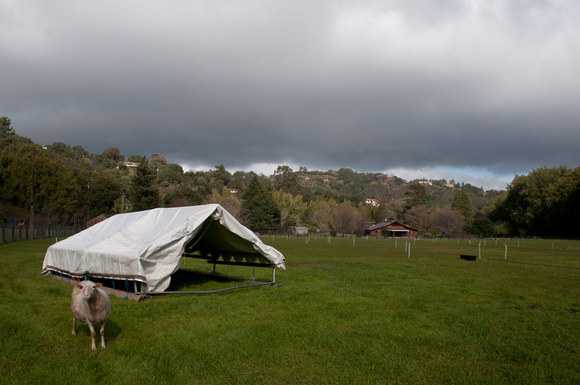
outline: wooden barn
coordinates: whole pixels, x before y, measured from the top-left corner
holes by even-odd
[[[364,230],[363,235],[367,236],[378,237],[384,236],[385,237],[414,237],[418,236],[419,230],[415,228],[402,224],[395,220],[387,220],[380,223],[374,225],[369,228]]]

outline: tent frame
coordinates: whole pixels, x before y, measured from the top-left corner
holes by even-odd
[[[194,252],[190,250],[183,253],[183,257],[186,257],[200,259],[205,259],[209,264],[213,264],[213,274],[215,277],[216,271],[216,265],[226,265],[247,266],[268,268],[272,268],[273,272],[272,284],[276,283],[275,277],[276,271],[276,265],[271,263],[264,257],[254,254],[226,252],[215,249],[205,248],[207,249],[201,249]]]

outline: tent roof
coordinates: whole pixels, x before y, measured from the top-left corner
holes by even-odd
[[[45,256],[42,274],[52,271],[80,277],[86,275],[105,278],[134,280],[145,284],[143,291],[165,291],[169,285],[171,275],[177,270],[186,246],[190,251],[198,251],[204,258],[215,259],[221,256],[226,260],[233,256],[237,261],[242,256],[268,263],[285,270],[284,256],[276,249],[263,243],[254,233],[240,223],[219,204],[173,208],[162,208],[116,215],[49,247]]]

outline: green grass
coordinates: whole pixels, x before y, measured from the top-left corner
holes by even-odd
[[[72,383],[185,384],[193,383],[238,384],[355,383],[400,384],[505,384],[580,383],[580,241],[507,240],[487,240],[481,247],[481,260],[461,261],[459,254],[478,254],[478,241],[432,240],[411,241],[411,258],[405,250],[405,240],[376,239],[343,239],[309,238],[263,237],[264,242],[284,252],[288,269],[275,275],[281,286],[250,288],[209,295],[168,295],[137,303],[111,296],[112,312],[106,327],[107,349],[90,350],[90,337],[87,326],[77,327],[78,336],[71,336],[70,285],[39,275],[48,241],[42,240],[0,245],[0,383]],[[202,278],[191,279],[181,275],[174,279],[170,290],[210,290],[238,284]],[[218,266],[219,274],[250,279],[253,268]],[[185,270],[211,272],[211,266],[189,258],[182,266]],[[256,279],[271,280],[271,269],[255,269]],[[509,251],[505,260],[505,243]]]

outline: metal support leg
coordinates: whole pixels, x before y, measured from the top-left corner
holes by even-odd
[[[276,269],[274,266],[273,271],[273,281],[271,282],[275,283],[276,281],[275,277],[276,275]]]

